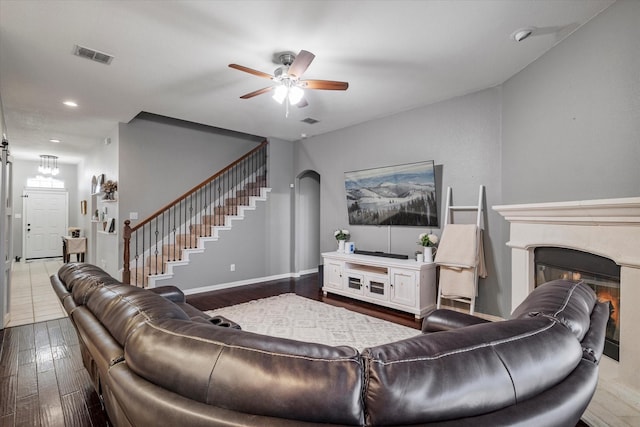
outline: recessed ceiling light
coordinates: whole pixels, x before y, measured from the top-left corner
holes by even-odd
[[[62,142],[58,139],[50,139],[49,141],[53,143],[59,143]]]
[[[64,101],[63,104],[69,107],[78,107],[78,105],[75,101],[67,100],[68,101]]]
[[[535,29],[531,28],[522,28],[517,30],[511,35],[512,39],[518,42],[520,42],[526,39],[532,35]]]

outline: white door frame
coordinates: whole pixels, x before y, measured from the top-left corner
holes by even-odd
[[[22,224],[22,256],[26,263],[27,260],[27,232],[26,234],[27,226],[26,220],[28,220],[27,203],[26,196],[30,193],[45,193],[49,194],[56,193],[65,195],[65,207],[64,205],[65,219],[64,230],[68,230],[69,218],[69,196],[68,191],[61,189],[35,188],[25,188],[23,191],[23,201]],[[60,256],[62,256],[62,240],[60,240]]]

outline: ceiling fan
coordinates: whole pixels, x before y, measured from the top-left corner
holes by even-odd
[[[274,81],[276,85],[263,88],[246,94],[240,97],[242,99],[248,99],[269,92],[274,91],[273,98],[281,104],[286,100],[287,110],[288,114],[288,105],[296,105],[301,108],[309,105],[304,97],[304,89],[323,90],[345,90],[349,87],[347,82],[323,80],[306,80],[300,79],[315,57],[313,53],[303,50],[301,50],[297,56],[293,53],[288,52],[282,53],[277,56],[278,60],[282,65],[275,70],[273,75],[266,73],[237,64],[229,64],[229,67],[251,74]]]

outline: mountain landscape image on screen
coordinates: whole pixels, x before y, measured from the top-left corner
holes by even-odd
[[[424,162],[380,168],[349,172],[345,172],[345,184],[349,221],[349,225],[381,225],[438,226],[434,165],[433,161]]]

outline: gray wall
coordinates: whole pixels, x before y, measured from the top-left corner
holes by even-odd
[[[129,216],[129,212],[138,212],[140,220],[183,194],[188,190],[206,179],[259,144],[241,137],[219,134],[200,126],[169,119],[164,122],[159,118],[155,120],[134,119],[129,124],[119,124],[119,188],[121,187],[119,202],[122,223]],[[134,226],[136,221],[131,221]]]
[[[434,159],[437,167],[442,210],[444,206],[444,188],[453,186],[455,204],[475,204],[478,184],[487,186],[487,218],[485,239],[489,278],[480,281],[478,311],[508,317],[510,309],[510,252],[506,245],[509,234],[508,224],[491,210],[492,205],[505,204],[639,196],[640,192],[640,104],[640,1],[620,0],[508,81],[499,87],[301,141],[296,152],[296,171],[315,170],[321,175],[321,247],[323,251],[335,250],[333,229],[347,227],[351,229],[352,239],[362,248],[413,254],[419,229],[406,228],[348,227],[343,177],[345,171]]]
[[[39,161],[20,160],[14,160],[13,165],[13,212],[14,216],[13,227],[13,255],[23,257],[23,228],[22,224],[23,216],[23,191],[26,189],[27,179],[40,175],[37,170],[40,163]],[[59,163],[58,166],[61,172],[54,178],[64,181],[66,190],[68,193],[69,219],[69,226],[78,226],[82,228],[83,234],[87,231],[82,224],[80,212],[80,201],[77,190],[78,169],[77,165],[63,164]],[[60,247],[60,256],[62,256],[62,244]],[[15,218],[16,214],[22,218]]]
[[[640,162],[640,1],[619,0],[613,5],[503,85],[503,141],[502,162],[503,204],[581,200],[626,197],[640,196]],[[511,251],[503,245],[502,265],[504,277],[511,278]],[[508,226],[505,220],[503,227],[508,239]]]
[[[351,239],[359,249],[388,251],[412,256],[418,248],[417,242],[419,233],[430,231],[440,234],[440,230],[417,227],[397,227],[349,226],[348,222],[344,184],[344,172],[428,160],[435,160],[440,201],[440,222],[443,218],[445,193],[447,186],[452,186],[455,204],[473,205],[477,203],[479,185],[484,184],[487,190],[486,202],[488,206],[501,203],[501,179],[498,159],[501,155],[500,132],[500,87],[476,93],[301,141],[297,145],[296,173],[312,169],[321,175],[321,251],[334,251],[336,247],[333,230],[346,227],[351,233]],[[504,241],[500,218],[493,211],[487,211],[485,223],[485,251],[488,263],[489,277],[480,281],[477,310],[488,313],[503,313],[509,309],[510,290],[500,278],[493,247],[502,245]],[[469,218],[457,218],[461,222],[467,222]],[[508,293],[508,299],[502,296]]]
[[[619,0],[560,44],[508,81],[503,86],[503,145],[502,158],[504,203],[546,202],[636,196],[640,195],[640,82],[640,2]]]

